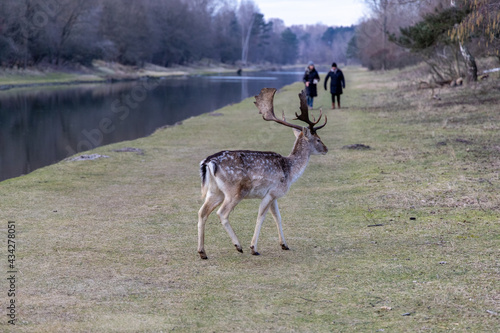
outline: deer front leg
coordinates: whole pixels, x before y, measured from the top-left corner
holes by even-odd
[[[274,199],[274,198],[269,195],[267,195],[262,201],[259,207],[259,211],[255,229],[250,248],[253,255],[260,255],[257,251],[257,245],[258,239],[260,232],[261,227],[271,203]]]
[[[230,225],[228,218],[230,213],[241,200],[242,199],[237,199],[226,196],[221,206],[217,212],[223,226],[229,235],[234,245],[239,252],[244,253],[238,239]]]
[[[281,246],[283,250],[289,250],[289,248],[286,243],[284,236],[283,230],[282,228],[281,217],[278,206],[277,200],[276,199],[271,203],[270,208],[271,212],[276,223],[279,234],[279,241]]]
[[[203,259],[208,259],[204,249],[204,237],[205,225],[207,220],[209,216],[212,212],[223,200],[223,196],[219,195],[212,195],[209,193],[204,203],[200,209],[198,213],[198,252],[202,260]]]

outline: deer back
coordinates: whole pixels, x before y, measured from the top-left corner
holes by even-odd
[[[278,153],[270,152],[240,150],[238,151],[222,151],[208,157],[201,162],[201,168],[202,184],[206,183],[207,173],[210,172],[218,188],[224,193],[231,192],[231,195],[243,198],[262,198],[271,191],[276,192],[272,194],[278,196],[284,195],[288,190],[290,184],[291,164],[289,160]]]

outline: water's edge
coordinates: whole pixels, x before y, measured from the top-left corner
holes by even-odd
[[[26,174],[44,166],[53,164],[68,157],[100,146],[144,137],[149,135],[159,128],[172,125],[191,117],[217,110],[227,105],[239,102],[246,98],[256,94],[263,86],[274,86],[278,89],[297,80],[300,75],[296,73],[276,74],[272,77],[255,72],[247,73],[243,77],[235,76],[231,73],[204,76],[196,75],[176,77],[128,80],[111,83],[102,80],[96,83],[83,82],[65,87],[52,89],[42,84],[43,89],[38,89],[34,86],[23,89],[12,89],[4,94],[0,94],[0,181]],[[65,84],[57,84],[51,86],[62,86]]]

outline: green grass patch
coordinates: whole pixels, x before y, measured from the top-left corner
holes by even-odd
[[[106,79],[96,75],[59,72],[52,72],[44,73],[36,71],[28,71],[24,72],[8,73],[3,72],[0,76],[0,86],[14,86],[37,85],[45,84],[44,85],[57,83],[58,84],[81,82],[86,82],[103,81]]]
[[[206,248],[209,260],[201,261],[197,253],[197,212],[202,203],[200,197],[199,160],[222,149],[270,150],[288,155],[295,138],[289,128],[263,121],[251,99],[219,110],[224,116],[201,115],[142,139],[98,148],[91,153],[103,153],[111,158],[77,162],[65,161],[0,184],[0,202],[3,240],[7,239],[7,221],[16,221],[18,284],[18,321],[15,331],[36,332],[149,332],[170,331],[193,332],[495,332],[499,326],[499,276],[500,154],[498,81],[439,91],[440,100],[430,98],[429,91],[417,90],[400,72],[372,73],[356,68],[345,69],[347,83],[342,110],[329,110],[330,95],[322,90],[314,105],[323,105],[329,121],[319,133],[330,152],[324,156],[313,156],[304,175],[279,202],[283,218],[284,233],[291,251],[281,251],[275,224],[269,216],[264,223],[259,241],[259,257],[251,256],[249,248],[257,214],[258,200],[242,201],[229,218],[245,252],[238,254],[214,213],[206,224]],[[281,89],[275,99],[275,110],[285,110],[289,120],[297,109],[301,82]],[[145,154],[111,152],[120,147],[142,148]],[[358,143],[371,146],[371,150],[348,150],[341,147]],[[0,330],[9,330],[4,316]]]

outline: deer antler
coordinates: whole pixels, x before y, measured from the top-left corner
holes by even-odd
[[[310,130],[313,134],[318,130],[322,128],[326,125],[327,121],[327,117],[325,115],[325,122],[322,126],[314,127],[314,125],[318,124],[321,119],[322,115],[322,109],[320,109],[320,114],[318,120],[314,122],[311,122],[309,118],[309,111],[304,90],[302,90],[300,94],[298,94],[300,101],[300,109],[301,113],[299,116],[296,112],[295,114],[296,118],[294,119],[300,120],[308,124]]]
[[[276,92],[276,88],[263,88],[258,96],[255,96],[256,101],[254,102],[258,109],[259,109],[259,113],[263,115],[263,119],[267,121],[274,121],[283,125],[297,129],[302,130],[301,126],[293,124],[286,122],[283,113],[283,120],[278,119],[274,114],[273,99]],[[298,117],[294,119],[300,120],[308,124],[310,130],[313,134],[319,129],[323,128],[326,125],[327,119],[325,115],[325,123],[321,126],[315,128],[314,126],[319,122],[322,116],[322,112],[320,109],[320,116],[316,122],[311,122],[309,119],[308,108],[306,100],[306,95],[304,91],[301,91],[300,95],[299,93],[301,115],[294,114]]]
[[[259,113],[263,115],[263,119],[267,121],[274,121],[283,125],[297,129],[302,130],[301,126],[293,124],[286,122],[284,116],[283,112],[283,120],[278,119],[274,114],[273,99],[276,92],[276,88],[263,88],[258,96],[255,96],[256,101],[254,103],[257,107],[259,109]]]

